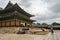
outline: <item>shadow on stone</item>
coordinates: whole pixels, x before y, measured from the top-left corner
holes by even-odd
[[[22,31],[18,31],[17,34],[25,34],[25,31],[20,32]]]

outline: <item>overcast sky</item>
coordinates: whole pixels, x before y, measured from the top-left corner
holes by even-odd
[[[49,23],[49,24],[53,22],[57,22],[60,23],[60,0],[11,0],[11,2],[15,4],[17,2],[19,5],[20,6],[27,12],[33,15],[36,15],[30,19],[36,20],[36,22],[42,23],[46,22],[44,23]],[[9,1],[10,0],[0,0],[0,7],[4,8],[7,4]]]

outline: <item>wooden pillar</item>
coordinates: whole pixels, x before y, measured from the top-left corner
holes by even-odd
[[[20,26],[20,20],[19,22],[18,20],[19,24],[18,26]]]
[[[1,26],[1,21],[0,23],[0,28]]]
[[[15,28],[16,24],[16,20],[11,20],[10,22],[10,26],[13,27],[14,26]]]
[[[10,28],[11,26],[11,20],[9,21],[10,23]]]
[[[16,18],[15,20],[15,27],[16,25]]]
[[[6,26],[6,20],[5,22],[5,28]]]
[[[20,26],[20,20],[19,22],[19,28]]]
[[[20,21],[15,19],[15,20],[14,23],[15,21],[15,26],[20,26]]]
[[[25,22],[25,28],[27,26]]]
[[[20,22],[19,20],[19,27],[21,23]]]
[[[1,22],[1,28],[2,26],[2,20]]]
[[[1,27],[2,25],[2,20],[1,22]]]
[[[7,28],[7,20],[5,23],[5,24]]]

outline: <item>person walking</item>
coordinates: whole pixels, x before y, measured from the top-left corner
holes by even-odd
[[[53,29],[53,25],[49,25],[50,31],[52,35],[54,33]]]
[[[55,33],[54,32],[53,29],[53,25],[51,25],[51,34]]]

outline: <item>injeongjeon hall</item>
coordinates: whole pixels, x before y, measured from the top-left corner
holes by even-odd
[[[9,1],[6,7],[2,10],[0,10],[0,27],[13,27],[18,26],[16,27],[25,26],[32,26],[32,22],[34,22],[34,20],[32,20],[29,18],[34,16],[26,12],[16,3],[17,4],[12,4],[11,1]]]

